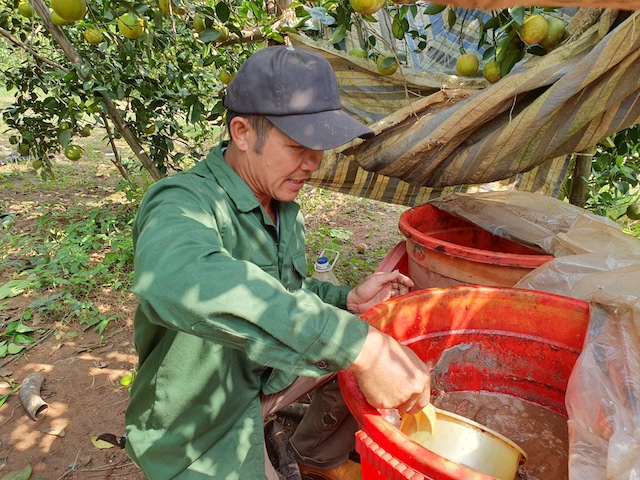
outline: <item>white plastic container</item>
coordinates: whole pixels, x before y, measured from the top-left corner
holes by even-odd
[[[335,285],[340,285],[340,283],[336,277],[333,272],[333,267],[337,261],[339,254],[338,252],[333,252],[337,254],[331,263],[328,258],[324,255],[326,250],[323,250],[317,260],[314,266],[314,273],[311,277],[319,280],[329,282]]]

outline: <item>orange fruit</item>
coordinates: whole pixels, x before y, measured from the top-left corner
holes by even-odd
[[[221,82],[226,85],[228,85],[232,80],[234,76],[232,74],[225,70],[224,70],[219,73],[218,77]]]
[[[462,55],[457,59],[456,64],[456,69],[457,73],[461,76],[469,77],[474,75],[477,73],[479,66],[479,62],[478,58],[475,54],[471,53],[467,53]]]
[[[67,24],[68,22],[63,18],[58,15],[55,11],[51,11],[50,14],[50,18],[53,23],[58,26],[63,26]]]
[[[79,134],[83,137],[87,137],[91,135],[92,131],[92,127],[89,125],[85,125],[79,130]]]
[[[548,30],[548,22],[543,16],[535,14],[530,16],[525,19],[522,25],[518,30],[519,37],[527,44],[530,45],[538,44],[546,37]]]
[[[83,151],[81,147],[80,146],[71,144],[66,147],[64,151],[65,156],[70,160],[75,161],[79,160],[82,156],[83,155]]]
[[[18,152],[21,156],[26,156],[29,152],[29,144],[22,142],[24,143],[20,143],[17,148]]]
[[[144,32],[144,27],[145,25],[143,19],[131,13],[125,13],[118,18],[118,29],[123,36],[130,39],[136,39],[140,37]]]
[[[389,52],[384,52],[379,55],[376,62],[376,66],[379,73],[383,75],[392,75],[397,69],[399,65],[394,55]]]
[[[353,47],[349,52],[349,56],[352,56],[358,58],[364,58],[364,59],[368,58],[367,52],[363,49],[359,47]]]
[[[548,30],[546,36],[540,41],[540,45],[548,52],[552,50],[558,46],[564,38],[565,32],[565,26],[563,20],[559,18],[555,17],[548,17],[547,20],[548,26]]]
[[[76,21],[81,19],[86,15],[87,5],[85,0],[51,0],[51,6],[55,13],[68,22]]]
[[[630,219],[635,220],[640,220],[640,205],[639,203],[635,203],[633,204],[632,204],[627,207],[626,214]]]
[[[485,79],[491,83],[494,83],[501,79],[501,68],[500,64],[496,60],[492,59],[485,64],[483,68],[483,75]]]
[[[185,9],[179,7],[170,0],[158,0],[158,5],[161,10],[168,14],[184,15]]]
[[[102,34],[98,29],[94,28],[89,28],[84,31],[84,36],[87,42],[92,45],[96,45],[100,44],[103,40],[103,36]]]
[[[30,2],[24,1],[20,1],[18,6],[18,10],[20,14],[26,18],[30,18],[33,17],[34,11],[33,7]]]
[[[355,12],[366,15],[371,15],[377,12],[383,7],[387,0],[349,0],[352,7]]]

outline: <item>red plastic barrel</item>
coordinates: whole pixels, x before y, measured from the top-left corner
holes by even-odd
[[[582,347],[589,320],[589,305],[585,302],[553,294],[522,289],[472,286],[462,286],[418,291],[384,302],[364,313],[362,318],[377,328],[409,346],[426,364],[439,366],[432,373],[432,391],[459,392],[463,391],[497,393],[514,396],[567,416],[564,401],[568,379]],[[339,382],[348,406],[360,426],[356,439],[356,447],[361,457],[364,480],[398,479],[420,479],[441,480],[445,479],[486,480],[490,477],[436,455],[410,439],[367,402],[350,371],[339,373]],[[442,356],[461,343],[460,354]]]
[[[416,285],[415,290],[420,289],[461,285],[513,286],[526,274],[554,257],[493,234],[468,221],[454,216],[428,203],[406,211],[400,216],[399,229],[406,238],[406,249],[408,256],[408,275]]]

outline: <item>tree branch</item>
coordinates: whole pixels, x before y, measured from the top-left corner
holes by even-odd
[[[8,31],[0,27],[0,34],[2,35],[17,46],[23,49],[31,55],[36,59],[51,66],[62,70],[68,73],[68,69],[58,64],[47,58],[42,56],[37,53],[27,45],[15,37]]]

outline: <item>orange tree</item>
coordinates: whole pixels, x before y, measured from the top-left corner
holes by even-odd
[[[151,1],[87,1],[84,16],[69,7],[85,0],[52,0],[59,13],[41,0],[31,0],[35,14],[28,18],[20,13],[18,0],[0,0],[0,33],[6,40],[11,52],[21,51],[23,60],[4,72],[7,89],[15,94],[13,105],[3,111],[3,119],[10,132],[10,142],[28,149],[35,166],[45,175],[52,175],[51,154],[66,149],[76,136],[80,136],[96,125],[104,127],[117,156],[113,138],[124,138],[143,165],[157,181],[171,168],[178,168],[184,155],[197,158],[203,154],[197,146],[221,124],[223,84],[217,77],[221,70],[234,71],[245,57],[256,49],[256,43],[244,39],[282,41],[282,37],[268,28],[274,17],[258,2],[217,2],[189,4],[169,0]],[[197,15],[206,26],[196,33],[192,22]],[[65,21],[64,15],[78,15],[81,19]],[[115,161],[125,177],[126,172],[116,155]]]
[[[12,143],[31,156],[34,166],[42,176],[53,175],[51,154],[68,150],[75,137],[85,135],[95,126],[104,127],[114,152],[114,162],[126,178],[128,173],[119,158],[114,139],[122,137],[155,181],[170,171],[180,169],[185,156],[196,160],[204,154],[201,147],[222,124],[224,86],[246,57],[266,42],[280,43],[289,31],[304,31],[313,35],[329,34],[327,40],[338,47],[345,37],[355,31],[366,54],[375,59],[393,49],[369,28],[382,17],[373,15],[378,8],[390,23],[393,36],[399,41],[412,37],[418,51],[429,47],[426,27],[420,28],[406,19],[421,12],[435,16],[444,11],[451,29],[463,10],[434,4],[406,4],[377,0],[321,0],[313,2],[225,0],[28,0],[31,8],[22,0],[0,0],[0,33],[11,52],[22,52],[12,57],[23,59],[3,72],[7,87],[15,96],[14,104],[2,112]],[[535,54],[537,46],[524,45],[516,30],[539,9],[519,7],[493,12],[481,27],[480,43],[488,45],[486,56],[493,56],[503,63],[503,75],[523,56],[525,48]],[[396,54],[382,59],[381,71],[407,60]]]

